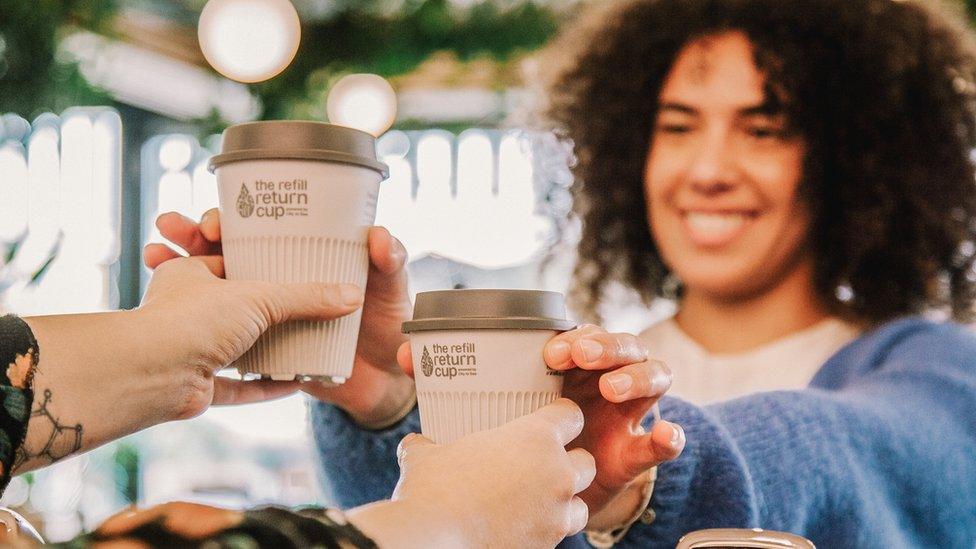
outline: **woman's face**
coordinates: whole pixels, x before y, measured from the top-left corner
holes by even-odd
[[[808,208],[797,197],[805,148],[802,138],[787,134],[786,116],[772,107],[764,91],[764,78],[754,65],[752,45],[743,33],[733,32],[700,39],[687,45],[679,54],[662,87],[645,173],[645,191],[651,232],[666,264],[679,276],[687,292],[699,292],[722,299],[744,299],[764,293],[802,266],[813,264],[804,244],[810,222]]]

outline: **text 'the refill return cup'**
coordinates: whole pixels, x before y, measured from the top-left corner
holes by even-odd
[[[402,332],[409,333],[422,433],[437,443],[449,443],[467,434],[496,427],[529,413],[559,398],[563,383],[562,373],[549,369],[544,362],[543,349],[546,342],[560,332],[572,329],[575,325],[566,319],[564,299],[560,293],[531,290],[471,290],[426,291],[417,295],[413,319],[404,323]]]
[[[380,182],[388,176],[388,167],[377,160],[374,136],[351,128],[309,121],[268,121],[237,125],[224,130],[222,152],[211,160],[210,167],[217,177],[226,278],[230,280],[254,280],[278,283],[304,282],[349,283],[365,289],[368,269],[367,233],[374,221]],[[361,310],[333,321],[292,321],[272,327],[234,364],[242,374],[256,374],[276,380],[300,379],[342,383],[351,375],[361,318]]]

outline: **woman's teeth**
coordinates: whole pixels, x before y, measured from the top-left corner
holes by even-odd
[[[739,229],[747,220],[747,215],[739,213],[711,213],[689,212],[686,215],[686,220],[691,229],[696,232],[709,236],[718,236],[732,233]]]

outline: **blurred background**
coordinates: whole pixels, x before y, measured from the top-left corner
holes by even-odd
[[[26,315],[95,311],[137,307],[150,273],[140,265],[142,246],[162,240],[152,222],[159,213],[175,210],[194,219],[217,203],[215,179],[205,170],[208,159],[220,146],[220,132],[229,125],[254,120],[356,118],[356,104],[376,111],[375,88],[353,86],[343,91],[347,108],[328,109],[328,99],[344,76],[367,73],[384,78],[395,90],[396,119],[378,141],[378,152],[392,174],[382,185],[376,220],[402,239],[410,254],[411,291],[466,287],[541,288],[565,292],[569,282],[577,229],[570,215],[570,145],[532,128],[532,112],[538,101],[539,50],[591,0],[292,0],[302,25],[297,55],[278,76],[257,84],[242,84],[215,71],[198,42],[198,25],[206,0],[0,0],[0,310]],[[129,504],[144,505],[178,499],[225,505],[329,503],[329,492],[316,477],[303,397],[296,396],[271,403],[213,410],[191,421],[158,426],[42,471],[15,478],[0,502],[27,514],[51,541],[67,540]],[[638,331],[662,311],[647,311],[621,292],[606,323],[613,330]],[[241,46],[271,51],[281,39],[258,9],[227,15],[255,28]],[[965,8],[976,14],[976,0],[967,0]],[[222,72],[234,76],[231,59]],[[219,20],[211,30],[220,38]]]

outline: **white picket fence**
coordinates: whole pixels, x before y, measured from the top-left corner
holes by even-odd
[[[40,314],[56,312],[85,312],[112,309],[118,305],[118,286],[113,267],[120,254],[121,122],[117,112],[107,108],[71,108],[60,115],[44,114],[30,123],[14,114],[3,115],[0,130],[0,251],[19,242],[19,247],[10,264],[0,264],[0,306],[21,314]],[[30,284],[30,277],[56,252],[54,260],[36,284]]]

